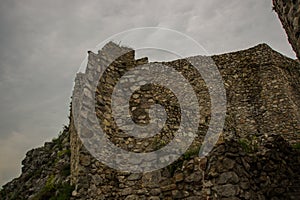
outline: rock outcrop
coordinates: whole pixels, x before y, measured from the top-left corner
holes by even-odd
[[[273,0],[273,3],[274,9],[277,13],[280,20],[287,34],[288,38],[289,41],[297,55],[298,59],[300,59],[300,1],[298,0]]]
[[[74,187],[70,185],[70,151],[69,132],[68,127],[64,127],[64,129],[57,139],[54,139],[50,142],[46,142],[43,147],[42,147],[28,151],[25,158],[22,162],[22,172],[21,176],[4,185],[2,190],[0,192],[0,199],[7,200],[24,200],[31,199],[29,200],[60,199],[69,199],[74,188]]]

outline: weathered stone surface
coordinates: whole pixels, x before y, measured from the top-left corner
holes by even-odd
[[[237,185],[227,184],[225,185],[220,185],[213,187],[213,191],[214,189],[220,197],[234,197],[238,195],[239,191],[239,187]]]
[[[225,172],[221,174],[217,182],[217,184],[228,184],[226,183],[237,184],[239,181],[239,179],[236,173],[234,172]]]
[[[289,41],[297,55],[298,59],[300,59],[300,8],[300,1],[298,0],[273,0],[273,8],[277,13],[280,20],[287,34],[288,38]]]
[[[162,186],[161,189],[163,191],[168,191],[176,189],[176,185],[175,184],[171,184],[171,185]]]
[[[79,161],[80,159],[80,163],[84,166],[89,166],[91,162],[90,160],[91,160],[90,156],[88,155],[81,155]]]
[[[180,182],[184,180],[184,176],[183,173],[179,173],[175,174],[175,180],[176,182]]]
[[[289,103],[292,98],[296,105],[300,105],[300,101],[297,99],[299,94],[292,93],[296,96],[291,96],[289,91],[297,91],[298,83],[300,66],[296,62],[285,57],[274,51],[264,43],[251,49],[217,56],[213,56],[223,78],[227,94],[228,104],[228,113],[224,129],[224,137],[219,142],[214,151],[207,158],[197,159],[186,156],[186,160],[179,161],[171,167],[142,175],[133,174],[117,175],[118,183],[113,182],[113,177],[103,179],[102,185],[110,185],[112,189],[106,191],[106,198],[114,198],[114,195],[122,194],[118,189],[122,187],[123,195],[139,195],[140,199],[144,195],[150,195],[154,198],[166,199],[171,198],[204,198],[215,195],[227,198],[234,198],[257,199],[262,197],[271,198],[279,195],[273,191],[279,191],[281,180],[290,175],[286,170],[281,172],[285,174],[280,177],[275,175],[279,169],[270,158],[266,156],[266,152],[280,160],[290,160],[272,150],[275,146],[267,147],[271,143],[280,143],[280,141],[270,141],[269,133],[276,132],[281,133],[284,138],[292,143],[298,140],[298,136],[294,134],[296,130],[300,130],[299,118],[294,106]],[[120,61],[122,68],[118,68],[118,63],[108,70],[113,76],[108,73],[104,79],[100,80],[96,94],[99,105],[98,116],[107,133],[111,137],[111,141],[125,149],[137,152],[152,151],[160,148],[168,142],[172,128],[179,127],[177,120],[179,113],[172,113],[178,106],[170,91],[149,85],[142,86],[140,91],[133,93],[130,103],[133,115],[133,120],[137,123],[145,124],[148,119],[147,108],[156,101],[160,101],[172,120],[168,121],[170,129],[166,129],[165,135],[160,135],[152,141],[143,141],[131,137],[123,138],[112,120],[109,95],[112,91],[113,86],[122,75],[113,71],[133,68],[138,63],[134,59],[134,51],[124,57],[126,62]],[[163,64],[171,66],[182,73],[193,85],[200,101],[203,129],[198,137],[201,138],[209,123],[210,111],[206,104],[210,101],[205,83],[202,79],[192,72],[192,68],[183,59]],[[84,175],[75,174],[76,165],[72,165],[74,169],[73,177],[74,183],[83,181]],[[81,147],[73,150],[74,160],[82,153],[87,154]],[[107,60],[100,51],[99,55],[90,53],[91,58]],[[105,170],[110,174],[116,174],[120,173],[103,166],[96,167]],[[103,173],[92,167],[85,167],[90,171],[96,171],[92,174]],[[175,104],[167,105],[163,99],[168,99]],[[285,168],[291,168],[291,162],[286,162]],[[199,146],[201,139],[191,146]],[[278,126],[282,121],[286,121],[284,126]],[[76,133],[74,137],[71,141],[76,141]],[[291,180],[284,184],[291,184]],[[270,183],[277,182],[276,186]],[[126,189],[127,186],[134,190]],[[155,91],[161,92],[157,95]],[[285,189],[282,195],[286,194]],[[96,162],[91,159],[91,163]]]
[[[126,179],[130,181],[135,181],[141,179],[142,175],[140,174],[132,174]]]
[[[165,170],[148,173],[141,176],[134,174],[117,179],[122,183],[120,187],[128,186],[135,189],[131,191],[133,195],[149,194],[163,199],[184,197],[188,198],[219,195],[230,198],[236,198],[241,197],[251,199],[261,198],[261,196],[274,197],[270,192],[276,186],[271,186],[269,182],[275,182],[281,178],[272,176],[277,169],[269,158],[265,159],[265,163],[255,159],[255,155],[261,155],[263,160],[265,153],[271,150],[264,148],[262,141],[265,137],[261,133],[279,132],[290,141],[297,141],[297,135],[294,135],[295,128],[300,129],[297,113],[293,111],[294,108],[288,102],[291,97],[287,97],[287,91],[296,89],[296,86],[291,87],[281,83],[297,79],[300,75],[297,71],[299,65],[293,61],[287,59],[273,50],[264,43],[248,50],[216,56],[213,57],[220,70],[226,88],[228,101],[228,115],[224,131],[224,137],[210,157],[199,160],[190,159],[183,161],[182,166],[170,167],[171,171]],[[114,84],[118,76],[111,77],[108,75],[98,86],[97,95],[99,104],[105,105],[98,116],[103,121],[103,125],[112,132],[108,132],[113,142],[122,146],[122,148],[139,152],[144,149],[151,151],[161,147],[168,141],[163,139],[165,136],[156,139],[160,142],[154,146],[152,141],[143,141],[128,137],[123,144],[124,137],[118,138],[118,130],[112,121],[109,106],[110,99],[105,96],[112,91],[113,86],[106,87],[107,83]],[[157,95],[151,92],[152,86],[146,85],[141,88],[141,92],[134,93],[131,99],[133,118],[136,123],[145,123],[149,116],[145,110],[155,101],[160,101],[160,97],[172,99],[171,93],[163,88],[154,88],[162,94]],[[205,84],[202,79],[192,74],[196,91],[200,99],[206,99],[200,104],[204,108],[201,112],[204,116],[200,121],[207,125],[209,121],[209,110],[206,105],[210,98],[205,90]],[[174,67],[189,79],[187,71],[192,69],[183,60],[163,64]],[[135,64],[134,58],[131,53],[126,61],[131,64],[125,67],[132,68]],[[285,127],[278,126],[274,121],[279,122],[286,120]],[[166,107],[167,112],[176,109],[176,107]],[[140,183],[147,190],[142,190],[138,187]],[[118,69],[117,65],[110,69],[111,72]],[[278,158],[283,159],[283,157],[273,152]],[[177,123],[169,127],[178,127]],[[80,181],[80,176],[73,175]],[[180,193],[184,188],[187,193]],[[110,174],[116,174],[113,169]],[[274,177],[273,181],[267,177]],[[293,70],[294,75],[289,74]],[[176,113],[173,120],[176,121]],[[233,142],[228,138],[234,138]],[[295,102],[299,101],[292,97]],[[99,60],[103,59],[101,54]],[[281,72],[285,76],[279,75]],[[117,192],[117,187],[113,186]],[[258,146],[262,145],[261,150]],[[288,76],[291,78],[283,78]]]
[[[139,197],[136,195],[130,195],[126,197],[125,200],[139,200]]]
[[[142,174],[132,174],[111,169],[91,156],[81,142],[74,125],[74,117],[72,113],[68,134],[63,136],[61,145],[55,145],[48,143],[41,149],[30,152],[25,159],[21,177],[4,186],[0,198],[7,200],[15,195],[15,199],[32,198],[45,185],[51,174],[55,173],[55,180],[70,182],[75,186],[71,200],[92,199],[191,199],[286,199],[292,195],[291,191],[300,191],[292,185],[298,184],[300,164],[299,152],[290,146],[300,141],[296,132],[300,131],[299,110],[300,67],[298,63],[279,54],[266,45],[262,44],[250,49],[217,56],[213,56],[222,76],[227,94],[228,108],[223,135],[211,153],[206,157],[201,159],[197,157],[198,149],[207,130],[210,120],[210,100],[208,90],[203,80],[184,59],[163,63],[173,67],[191,82],[199,100],[201,116],[198,137],[185,154],[174,163],[162,169]],[[148,109],[157,101],[164,106],[168,115],[167,125],[162,133],[148,140],[136,139],[121,132],[113,120],[112,112],[110,106],[111,99],[110,95],[117,81],[125,72],[141,63],[147,63],[147,59],[134,60],[134,51],[129,49],[128,53],[111,65],[100,81],[95,92],[95,97],[97,101],[96,112],[101,126],[113,143],[126,150],[137,152],[147,152],[156,150],[167,144],[172,138],[174,133],[180,126],[180,111],[178,103],[172,91],[159,87],[147,85],[133,94],[129,104],[135,123],[146,124],[149,119]],[[93,98],[88,86],[84,93],[80,86],[83,81],[93,82],[91,75],[97,71],[101,71],[106,64],[112,61],[110,54],[105,51],[111,48],[121,52],[123,48],[111,43],[96,54],[89,51],[89,60],[86,74],[81,73],[77,75],[73,96],[74,102],[80,101],[80,96],[84,94],[84,98]],[[63,171],[61,167],[65,162],[71,169],[71,176],[56,175]],[[40,168],[43,170],[40,176],[30,178],[32,173]],[[84,112],[81,117],[94,121],[96,119],[89,119],[90,113]],[[85,137],[90,138],[94,136],[86,130]],[[71,151],[71,157],[59,152]],[[63,158],[56,160],[57,154],[63,154]],[[194,59],[206,59],[199,56]],[[84,109],[90,105],[82,105]],[[142,84],[143,79],[137,81]],[[124,123],[121,119],[118,123]]]
[[[148,199],[151,200],[159,200],[161,199],[157,196],[152,196]]]
[[[54,198],[58,198],[64,195],[68,199],[72,194],[73,188],[70,184],[70,159],[69,128],[65,126],[63,131],[57,139],[53,139],[52,142],[46,142],[43,147],[41,147],[28,151],[25,158],[22,162],[22,173],[19,177],[4,185],[2,190],[0,192],[0,200],[9,200],[30,199],[34,200],[41,199],[46,199],[50,197]]]

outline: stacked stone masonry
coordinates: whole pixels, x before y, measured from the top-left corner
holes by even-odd
[[[198,136],[187,152],[173,164],[160,170],[147,173],[134,174],[118,171],[108,167],[95,159],[86,149],[79,138],[74,125],[74,117],[71,116],[70,132],[71,152],[71,182],[75,187],[72,199],[124,199],[128,200],[139,199],[278,199],[296,199],[300,177],[299,168],[299,152],[290,146],[299,143],[300,118],[299,114],[300,102],[300,64],[274,51],[267,44],[261,44],[247,50],[212,57],[222,76],[227,94],[227,112],[223,134],[213,151],[204,160],[196,156],[200,145],[207,130],[210,117],[210,100],[207,88],[202,78],[185,59],[161,63],[174,68],[184,76],[191,84],[196,92],[199,101],[201,117],[198,132]],[[96,54],[90,51],[86,72],[77,75],[73,96],[73,102],[80,102],[80,98],[93,98],[93,92],[97,102],[96,111],[101,126],[106,132],[112,142],[121,148],[136,152],[150,152],[162,147],[172,139],[176,127],[179,122],[176,98],[168,89],[150,85],[144,90],[138,90],[130,101],[130,106],[133,118],[137,123],[147,123],[147,110],[142,104],[150,105],[156,102],[163,104],[169,113],[167,122],[170,126],[165,127],[158,135],[147,140],[138,139],[122,134],[113,120],[111,108],[111,94],[114,86],[126,71],[140,65],[149,63],[146,57],[135,61],[134,50],[116,45],[111,42]],[[91,91],[89,86],[82,88],[82,82],[93,82],[89,75],[97,71],[104,72],[95,91]],[[114,60],[111,52],[119,52],[121,56]],[[202,62],[206,57],[198,56],[194,58]],[[109,68],[103,71],[104,67],[110,63]],[[93,135],[84,135],[89,138]]]
[[[56,140],[47,143],[42,147],[29,151],[23,161],[22,174],[1,188],[0,199],[10,200],[31,199],[65,199],[72,195],[71,199],[124,199],[128,200],[141,199],[185,199],[189,200],[208,199],[273,199],[300,199],[300,151],[292,146],[299,145],[300,71],[300,0],[273,0],[274,9],[277,13],[290,42],[298,58],[298,62],[285,57],[263,44],[247,50],[212,57],[221,72],[227,95],[227,112],[225,125],[221,138],[213,150],[206,158],[200,159],[197,154],[210,120],[210,100],[206,84],[185,59],[162,63],[179,71],[191,84],[196,92],[201,112],[198,136],[187,152],[173,164],[160,170],[142,174],[133,174],[117,171],[106,166],[92,157],[81,142],[74,124],[77,117],[71,110],[70,124]],[[94,96],[97,101],[96,110],[100,124],[114,144],[130,151],[139,152],[148,152],[161,148],[172,139],[180,121],[178,103],[173,93],[166,88],[149,85],[134,94],[129,104],[135,122],[142,124],[150,120],[146,109],[155,102],[164,106],[168,115],[168,125],[155,137],[145,140],[122,136],[121,132],[113,121],[110,105],[110,97],[111,89],[125,71],[139,65],[149,64],[147,58],[136,60],[132,49],[109,43],[96,54],[90,51],[86,72],[77,74],[72,102],[83,107],[88,105],[80,105],[83,92],[87,101]],[[92,77],[96,73],[103,72],[103,68],[111,62],[108,71],[99,83],[95,92],[88,87],[82,87],[86,81],[94,82]],[[197,56],[192,58],[203,63],[208,58]],[[112,53],[122,55],[119,59],[115,59]]]

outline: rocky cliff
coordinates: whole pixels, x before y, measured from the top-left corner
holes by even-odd
[[[298,62],[288,58],[273,50],[265,43],[246,50],[219,55],[212,57],[220,72],[224,82],[227,100],[227,112],[222,135],[212,152],[202,159],[198,157],[199,147],[202,142],[210,121],[210,100],[208,90],[204,81],[193,69],[186,59],[177,60],[163,63],[181,73],[191,84],[196,92],[201,111],[199,125],[198,136],[187,151],[174,163],[162,169],[146,173],[136,173],[120,172],[109,167],[94,158],[87,150],[78,136],[72,112],[69,126],[65,127],[58,139],[46,143],[43,147],[29,151],[22,163],[23,167],[21,176],[3,186],[0,195],[1,199],[124,199],[128,200],[139,199],[263,199],[295,199],[299,198],[300,166],[299,138],[300,120],[299,112],[300,106],[300,66]],[[167,125],[159,135],[146,140],[122,135],[114,121],[111,108],[111,96],[112,90],[120,77],[127,71],[139,65],[146,64],[152,65],[146,58],[135,60],[133,49],[121,47],[113,43],[109,43],[97,53],[89,52],[88,62],[86,72],[77,75],[73,96],[74,103],[82,93],[86,99],[93,97],[87,87],[82,89],[81,82],[91,80],[89,75],[104,68],[106,64],[112,62],[99,81],[95,92],[97,116],[101,125],[113,143],[127,150],[137,152],[149,152],[159,149],[171,141],[174,136],[174,130],[180,121],[178,117],[178,103],[169,90],[152,85],[146,85],[133,95],[130,101],[130,107],[134,120],[138,123],[146,123],[147,117],[146,106],[156,101],[166,108],[168,115]],[[127,52],[113,62],[110,52],[123,52]],[[203,56],[197,56],[192,59],[205,60]],[[87,131],[84,136],[89,137],[94,136]]]
[[[287,34],[288,38],[289,41],[297,55],[298,59],[300,59],[300,1],[298,0],[273,0],[273,7],[275,11],[276,11],[281,22]]]
[[[68,127],[64,127],[64,129],[58,138],[54,139],[50,142],[46,142],[43,147],[42,147],[28,151],[25,158],[22,162],[22,172],[20,176],[3,186],[3,188],[0,192],[0,199],[12,199],[25,200],[30,199],[34,200],[45,199],[69,199],[74,188],[74,187],[70,185],[70,153],[69,132]]]

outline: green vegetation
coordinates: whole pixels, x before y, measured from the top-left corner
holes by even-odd
[[[48,179],[45,185],[40,191],[33,199],[34,200],[50,199],[55,192],[55,176],[53,175],[51,175]]]
[[[200,148],[198,145],[197,147],[193,147],[188,150],[183,154],[183,158],[186,160],[188,160],[195,156],[197,156],[199,152]]]
[[[69,131],[69,127],[67,125],[63,125],[63,131],[60,131],[60,132],[57,138],[53,138],[52,140],[52,144],[53,143],[57,146],[59,150],[62,150],[63,148],[63,138],[64,140],[66,133],[67,135]]]
[[[300,151],[300,142],[297,143],[291,146],[295,149],[299,149]]]
[[[181,158],[180,158],[171,164],[167,166],[168,171],[169,171],[171,176],[173,177],[177,169],[183,168],[182,167],[184,160]]]
[[[71,154],[71,150],[70,149],[66,149],[66,150],[59,151],[57,154],[58,157],[64,157],[62,156],[66,155],[70,156]]]
[[[152,145],[154,145],[154,150],[158,150],[165,146],[167,143],[166,141],[161,139],[157,137],[156,137],[153,142]]]
[[[185,160],[189,160],[194,157],[198,155],[200,148],[201,147],[192,147],[184,153],[181,157],[170,165],[167,166],[168,169],[172,177],[175,174],[176,170],[181,169],[183,165],[183,163]]]
[[[250,148],[251,150],[250,146],[249,141],[245,139],[241,139],[240,138],[239,143],[245,152],[250,152]]]
[[[41,173],[42,175],[42,170],[40,167],[39,169],[32,171],[29,173],[27,173],[29,174],[25,176],[25,180],[33,179],[37,177],[40,177]]]
[[[64,176],[69,176],[71,174],[70,171],[70,164],[65,164],[60,172],[61,175]]]
[[[68,184],[56,183],[56,180],[54,175],[51,175],[48,179],[45,185],[40,191],[33,199],[34,200],[43,200],[47,199],[52,200],[66,200],[70,199],[72,191],[74,190],[74,187]]]
[[[61,184],[58,190],[58,193],[56,197],[54,196],[49,199],[51,200],[69,200],[71,196],[71,194],[74,189],[74,187],[68,184]]]
[[[252,136],[250,139],[244,138],[239,139],[239,143],[244,151],[247,153],[252,153],[257,151],[258,149],[258,144],[256,136]]]

